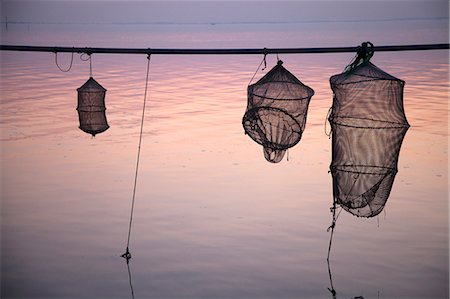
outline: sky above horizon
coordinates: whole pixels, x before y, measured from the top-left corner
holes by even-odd
[[[410,18],[428,19],[439,18],[449,18],[449,1],[405,1],[283,1],[279,2],[271,1],[155,1],[92,1],[1,1],[1,21],[16,22],[69,23],[74,22],[78,23],[139,22],[243,22],[294,22],[327,21],[369,21]]]

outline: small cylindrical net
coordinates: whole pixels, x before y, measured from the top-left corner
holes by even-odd
[[[350,70],[330,78],[331,87],[334,93],[332,109],[329,119],[332,129],[332,156],[331,171],[333,178],[333,190],[335,202],[354,215],[361,217],[372,217],[380,213],[384,207],[391,191],[396,173],[400,150],[403,139],[409,127],[404,111],[403,102],[403,94],[404,82],[386,73],[368,61],[366,61]]]
[[[282,66],[283,61],[278,61],[277,65],[270,70],[267,74],[254,84],[248,86],[248,102],[246,112],[243,118],[242,122],[245,132],[256,142],[262,145],[264,149],[264,155],[267,161],[276,163],[281,161],[287,149],[297,144],[300,140],[305,127],[308,107],[311,98],[314,94],[313,90],[304,84],[292,74]]]
[[[105,97],[106,91],[97,81],[90,77],[81,87],[77,89],[78,95],[78,102],[77,109],[79,117],[80,126],[79,128],[85,132],[91,134],[94,136],[99,133],[106,131],[109,127],[106,117]]]

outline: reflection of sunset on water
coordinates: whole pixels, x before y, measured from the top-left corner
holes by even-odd
[[[262,148],[243,133],[242,120],[247,104],[247,85],[263,57],[258,55],[203,56],[155,55],[151,57],[148,95],[131,243],[133,258],[130,262],[136,298],[215,298],[258,298],[325,297],[329,295],[326,259],[332,203],[331,141],[324,131],[330,129],[326,119],[332,100],[329,77],[342,71],[355,54],[331,54],[279,55],[291,72],[316,91],[309,105],[306,127],[300,143],[289,149],[289,157],[274,165],[265,161]],[[92,137],[78,129],[77,90],[89,77],[89,64],[75,55],[71,72],[63,73],[56,68],[54,53],[16,53],[1,51],[1,78],[0,125],[1,132],[2,256],[2,277],[11,287],[1,286],[13,295],[21,285],[25,298],[39,291],[45,297],[129,297],[125,268],[120,258],[126,238],[147,63],[145,55],[92,55],[93,77],[107,90],[105,100],[109,130]],[[384,210],[378,217],[363,220],[342,212],[334,238],[332,253],[333,281],[340,299],[363,294],[365,298],[409,297],[448,294],[448,50],[392,53],[375,53],[371,62],[405,82],[404,105],[410,128],[402,144],[395,182]],[[3,37],[11,44],[45,44],[65,46],[84,46],[209,48],[335,46],[355,46],[368,39],[376,45],[424,43],[442,41],[441,26],[431,22],[419,31],[425,34],[420,41],[404,23],[393,29],[397,38],[387,35],[382,23],[380,28],[361,23],[356,29],[349,23],[246,26],[241,30],[235,25],[176,27],[102,27],[88,35],[76,28],[71,38],[66,29],[50,30],[51,25],[31,26],[31,31],[14,27]],[[267,70],[257,72],[255,82],[276,64],[277,55],[267,55]],[[58,53],[58,61],[63,68],[70,64],[70,54]]]
[[[136,216],[132,242],[135,256],[144,255],[155,271],[184,271],[184,265],[225,277],[230,270],[246,275],[242,265],[252,268],[282,266],[271,254],[291,248],[304,248],[301,255],[292,253],[285,257],[293,263],[324,257],[314,247],[326,246],[327,234],[321,234],[329,224],[329,207],[332,201],[331,177],[327,173],[331,157],[330,141],[324,133],[324,121],[332,99],[328,81],[330,75],[342,70],[344,54],[327,56],[285,56],[292,70],[316,90],[301,143],[289,150],[290,159],[274,166],[264,160],[261,147],[244,136],[241,119],[246,106],[246,85],[260,57],[155,57],[151,63],[149,92],[136,203]],[[57,73],[48,56],[42,55],[32,70],[25,69],[13,76],[2,78],[5,88],[2,100],[3,194],[10,215],[20,216],[20,222],[28,241],[33,240],[26,227],[33,227],[35,236],[46,235],[45,231],[54,231],[48,236],[53,256],[61,258],[77,255],[77,246],[93,236],[75,233],[87,225],[102,234],[106,252],[113,255],[123,249],[117,242],[123,238],[129,202],[143,93],[145,57],[129,57],[126,65],[117,66],[117,59],[109,56],[93,55],[94,76],[107,89],[106,104],[110,129],[92,139],[79,130],[76,109],[76,89],[87,77],[87,67],[78,61],[70,75]],[[446,216],[444,200],[447,188],[447,144],[443,131],[447,120],[441,116],[446,108],[445,68],[436,64],[434,72],[421,72],[420,80],[411,75],[422,69],[422,61],[443,61],[445,52],[416,54],[417,60],[405,65],[396,64],[389,70],[405,81],[405,109],[412,127],[404,142],[400,157],[399,172],[386,207],[386,216],[380,216],[381,229],[377,229],[376,220],[362,222],[357,219],[341,217],[332,255],[345,259],[344,249],[349,238],[368,230],[377,237],[378,251],[394,246],[390,240],[401,238],[413,247],[415,238],[407,238],[411,231],[426,240],[429,230],[435,231],[437,240],[443,230],[439,228]],[[289,270],[279,268],[270,274],[280,278],[289,273],[302,273],[301,268]],[[386,53],[373,58],[388,69],[391,61]],[[333,271],[344,275],[363,270],[356,267],[351,271],[335,266]],[[405,268],[407,260],[387,258],[390,263]],[[173,259],[179,249],[190,257]],[[365,248],[364,243],[354,240],[351,247]],[[59,251],[66,246],[73,248],[73,253]],[[226,268],[218,272],[215,265],[226,264]],[[265,255],[265,262],[257,261],[258,254]],[[436,260],[428,259],[423,262],[433,265]],[[29,75],[39,69],[40,77]],[[52,243],[58,240],[64,241],[59,247]],[[164,263],[153,264],[155,259],[163,259]],[[19,82],[26,82],[27,88],[21,88]],[[6,217],[6,228],[13,218]],[[298,280],[289,278],[285,285]],[[323,273],[319,272],[312,277],[320,278]],[[89,246],[98,247],[93,239]],[[427,81],[427,89],[420,83]],[[236,285],[232,280],[225,285]],[[43,261],[50,257],[40,256]]]

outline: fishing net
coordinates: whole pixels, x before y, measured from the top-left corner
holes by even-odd
[[[277,64],[264,76],[256,83],[248,86],[248,102],[246,112],[243,118],[242,122],[245,132],[256,142],[262,145],[264,149],[264,155],[267,161],[277,163],[282,160],[287,149],[291,148],[299,142],[305,128],[308,106],[311,98],[314,94],[314,90],[305,85],[292,74],[282,66],[283,62],[279,60]]]
[[[80,127],[81,130],[94,136],[99,133],[106,131],[109,127],[106,117],[105,110],[106,112],[105,99],[106,89],[101,86],[97,81],[90,77],[81,87],[77,89],[78,95],[78,102],[77,109],[79,117]]]
[[[331,77],[330,81],[334,96],[329,120],[332,130],[332,156],[331,171],[333,179],[333,185],[334,201],[347,211],[359,217],[372,217],[380,213],[384,207],[391,191],[396,174],[400,150],[403,139],[409,127],[403,107],[403,90],[405,82],[388,74],[377,67],[369,61],[373,53],[364,43],[358,57],[353,64],[342,73]]]

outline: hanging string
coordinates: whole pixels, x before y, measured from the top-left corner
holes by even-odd
[[[324,123],[324,128],[325,136],[326,134],[329,138],[330,140],[332,133],[332,127],[330,127],[330,130],[331,131],[327,132],[327,123],[329,119],[329,118],[331,115],[333,108],[334,107],[330,107],[327,113]]]
[[[329,271],[330,287],[332,288],[328,288],[328,289],[332,295],[333,299],[336,299],[336,292],[333,285],[330,264],[330,260],[331,248],[333,239],[334,231],[336,224],[337,221],[342,211],[342,207],[336,215],[337,206],[337,202],[335,198],[333,198],[333,205],[330,209],[332,212],[332,224],[328,227],[327,231],[328,233],[331,229],[329,244],[327,257],[328,273]]]
[[[337,203],[335,199],[333,201],[333,205],[330,209],[332,212],[332,224],[327,228],[327,232],[331,231],[330,237],[328,250],[327,261],[329,261],[329,259],[331,251],[332,242],[334,233],[334,228],[335,230],[336,223],[342,211],[342,207],[336,215],[336,212],[337,208],[336,203]]]
[[[54,52],[55,54],[55,63],[59,70],[63,72],[69,72],[71,70],[73,62],[74,54],[74,52],[71,53],[71,59],[69,67],[66,69],[65,70],[60,67],[58,61],[58,52]]]
[[[263,71],[264,70],[267,68],[266,57],[268,53],[267,50],[267,48],[264,48],[264,54],[263,58],[264,66],[261,70]]]
[[[338,298],[336,296],[337,293],[334,288],[332,280],[332,276],[330,264],[330,262],[327,258],[328,274],[329,272],[330,287],[332,288],[327,288],[330,292],[332,294],[332,298],[334,299]]]
[[[90,76],[91,78],[92,76],[92,63],[91,54],[93,53],[89,52],[85,52],[80,55],[80,60],[84,61],[88,61],[89,60]],[[84,56],[86,55],[87,57],[85,58]]]
[[[249,85],[250,85],[257,73],[261,67],[264,62],[264,68],[260,69],[263,70],[267,67],[266,58],[267,54],[267,50],[268,49],[264,48],[264,55],[262,60],[257,69],[250,80],[248,84]]]
[[[132,299],[134,299],[135,298],[134,293],[133,285],[132,283],[132,279],[130,267],[129,263],[127,261],[127,266],[128,274],[129,282],[131,293],[131,295]]]
[[[131,258],[131,253],[130,255],[129,248],[130,240],[132,224],[134,209],[136,190],[138,174],[139,165],[142,140],[143,132],[144,118],[145,114],[146,102],[148,86],[149,73],[150,61],[150,54],[148,54],[147,59],[148,61],[147,66],[146,79],[144,95],[144,100],[143,104],[141,122],[140,127],[140,131],[138,148],[136,165],[132,198],[131,210],[130,217],[128,235],[127,239],[126,252],[120,256],[126,259],[128,263]]]
[[[89,59],[90,73],[90,77],[93,77],[92,72],[92,58],[91,54],[87,54],[89,55]]]

